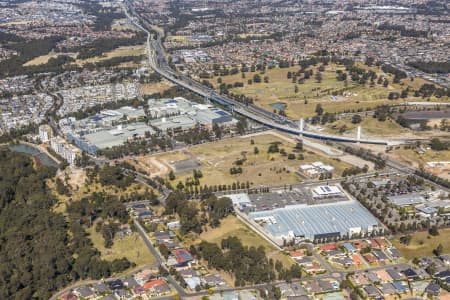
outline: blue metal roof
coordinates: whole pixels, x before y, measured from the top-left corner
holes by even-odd
[[[358,201],[350,201],[312,205],[292,205],[268,211],[249,212],[249,217],[253,219],[273,217],[277,223],[269,224],[265,224],[264,227],[269,233],[275,237],[287,236],[291,231],[296,236],[303,236],[308,239],[312,240],[317,236],[338,232],[342,235],[347,234],[351,228],[360,228],[367,231],[370,227],[379,225],[379,221],[366,209]]]

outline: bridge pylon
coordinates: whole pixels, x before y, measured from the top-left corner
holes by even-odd
[[[358,144],[360,144],[361,136],[361,126],[358,126],[357,129],[356,137],[357,143]]]
[[[299,138],[301,139],[303,138],[304,124],[304,120],[302,117],[299,122],[299,129],[300,133],[299,134]]]

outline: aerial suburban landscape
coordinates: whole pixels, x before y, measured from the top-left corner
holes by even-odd
[[[450,299],[450,1],[439,0],[0,0],[0,299],[24,300],[177,300],[277,300]]]

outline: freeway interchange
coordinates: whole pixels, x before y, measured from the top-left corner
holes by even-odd
[[[296,121],[291,120],[251,104],[244,104],[218,93],[214,90],[184,75],[178,73],[171,69],[166,58],[167,56],[161,42],[161,34],[156,30],[152,30],[152,25],[140,18],[128,0],[125,4],[124,10],[129,20],[139,29],[147,34],[148,62],[152,69],[164,78],[173,83],[226,108],[231,111],[267,127],[291,134],[317,139],[338,142],[363,143],[367,144],[390,145],[396,145],[406,143],[406,140],[398,140],[378,139],[355,137],[348,137],[324,134],[305,130],[298,125]]]

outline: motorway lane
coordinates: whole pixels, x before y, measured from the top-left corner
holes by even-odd
[[[168,80],[197,94],[214,101],[230,106],[232,110],[246,117],[269,127],[285,132],[296,134],[302,134],[308,137],[329,140],[345,142],[357,142],[373,144],[393,144],[402,143],[405,141],[394,141],[370,139],[361,139],[338,136],[327,135],[319,133],[304,131],[300,132],[295,121],[291,121],[256,106],[250,105],[246,105],[224,96],[218,94],[213,90],[185,76],[177,74],[167,65],[166,56],[161,43],[161,39],[158,33],[155,41],[153,34],[139,23],[138,14],[133,17],[129,14],[128,9],[124,7],[125,13],[131,22],[138,28],[147,33],[147,43],[149,64],[155,71]],[[128,5],[131,9],[133,12],[133,7]],[[156,63],[158,60],[159,64]]]

